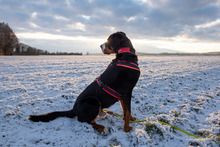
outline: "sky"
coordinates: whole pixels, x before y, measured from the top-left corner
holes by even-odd
[[[151,53],[172,52],[178,52],[199,53],[220,51],[220,0],[0,0],[0,22],[8,23],[15,33],[20,42],[27,44],[34,47],[52,52],[66,52],[101,53],[100,45],[106,41],[109,35],[118,31],[124,31],[131,40],[137,52]]]

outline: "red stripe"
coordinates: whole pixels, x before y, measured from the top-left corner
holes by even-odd
[[[99,86],[101,86],[99,82],[98,81],[98,77],[96,80]]]
[[[130,62],[129,63],[134,65],[137,66],[139,66],[137,64]]]
[[[127,62],[126,60],[118,60],[118,62]],[[128,62],[128,63],[132,64],[136,66],[138,66],[138,65],[132,62]]]
[[[130,54],[130,48],[122,48],[118,50],[118,54],[126,52],[129,52]]]
[[[125,65],[117,64],[117,66],[120,66],[132,69],[140,71],[138,68],[136,68],[129,66]]]
[[[105,85],[106,86],[111,90],[120,95],[120,94],[111,88],[109,86]],[[97,82],[99,86],[101,86],[99,82],[98,83],[98,79],[96,79]]]
[[[112,89],[108,86],[106,85],[108,88],[118,94],[119,94],[119,93]]]
[[[112,96],[118,99],[119,101],[119,97],[116,96],[109,92],[103,88],[103,90]]]

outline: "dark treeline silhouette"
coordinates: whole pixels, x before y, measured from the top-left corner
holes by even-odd
[[[18,39],[15,34],[13,30],[9,27],[9,25],[3,22],[1,23],[0,24],[0,55],[11,55],[13,51],[13,50],[18,44]]]
[[[17,46],[12,54],[13,55],[82,55],[82,53],[75,53],[59,52],[52,52],[52,53],[45,50],[43,50],[31,47],[25,44],[21,43],[19,43],[18,46]]]

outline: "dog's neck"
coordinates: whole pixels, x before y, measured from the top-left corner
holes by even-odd
[[[115,59],[112,61],[123,60],[128,62],[132,62],[137,64],[138,61],[136,53],[134,48],[124,47],[119,49],[118,50],[116,54],[116,59]]]
[[[123,48],[119,48],[117,51],[117,54],[126,53],[136,54],[135,50],[133,48],[127,47],[121,47]]]

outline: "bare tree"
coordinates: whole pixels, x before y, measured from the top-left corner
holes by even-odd
[[[11,55],[14,49],[18,44],[18,40],[15,34],[12,29],[7,25],[9,24],[5,24],[4,22],[2,23],[0,23],[0,55]]]

